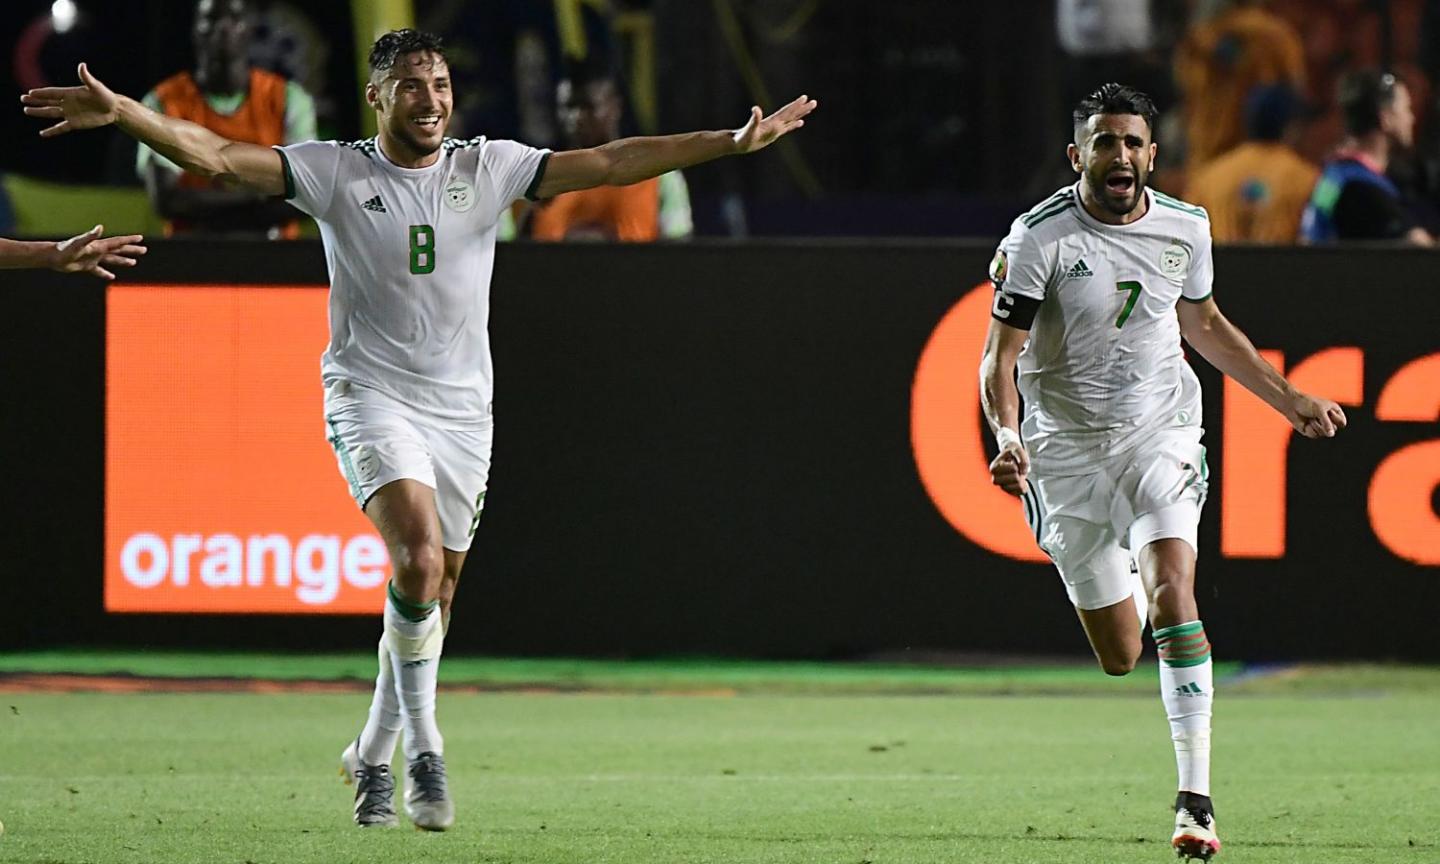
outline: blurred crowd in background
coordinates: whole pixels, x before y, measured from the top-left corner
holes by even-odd
[[[633,187],[547,202],[508,214],[503,237],[540,240],[678,241],[693,236],[1001,236],[1014,215],[1075,177],[1064,154],[1073,103],[1105,81],[1123,81],[1151,93],[1161,111],[1153,186],[1209,208],[1218,242],[1319,243],[1376,238],[1427,246],[1440,227],[1440,138],[1435,81],[1440,80],[1440,0],[1018,0],[1004,4],[927,0],[417,0],[399,4],[414,25],[445,37],[457,100],[450,135],[510,138],[553,148],[593,146],[619,136],[739,125],[753,102],[770,109],[804,92],[822,101],[813,123],[762,158],[716,162]],[[107,84],[154,107],[263,144],[318,138],[358,139],[374,133],[362,99],[367,21],[398,6],[393,0],[20,0],[8,4],[0,32],[11,58],[0,76],[11,92],[72,82],[80,59]],[[0,117],[6,144],[0,151],[0,233],[26,233],[60,206],[141,200],[168,233],[295,237],[309,229],[288,206],[199,182],[114,131],[41,142],[17,106]]]

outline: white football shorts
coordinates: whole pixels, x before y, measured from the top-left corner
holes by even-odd
[[[427,421],[421,413],[374,389],[341,379],[326,387],[324,402],[326,433],[353,498],[362,509],[379,488],[398,479],[413,479],[434,490],[444,548],[454,551],[468,551],[480,519],[492,453],[493,427],[478,429],[443,428]]]
[[[1132,450],[1098,463],[1095,474],[1047,477],[1030,474],[1029,492],[1021,496],[1026,517],[1040,547],[1055,563],[1072,603],[1081,610],[1099,609],[1118,603],[1133,593],[1136,585],[1130,563],[1148,543],[1165,538],[1179,538],[1197,549],[1198,522],[1207,491],[1208,472],[1200,427],[1184,427],[1158,431]]]

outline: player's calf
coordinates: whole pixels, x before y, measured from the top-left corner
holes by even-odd
[[[1107,675],[1124,676],[1134,670],[1142,651],[1141,633],[1136,625],[1137,615],[1133,598],[1127,597],[1119,602],[1097,609],[1076,609],[1098,663]]]

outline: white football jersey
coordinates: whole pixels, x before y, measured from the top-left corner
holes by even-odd
[[[1037,471],[1053,474],[1086,473],[1099,460],[1128,450],[1155,429],[1201,425],[1200,383],[1183,357],[1176,306],[1179,301],[1201,302],[1210,296],[1213,279],[1210,226],[1204,209],[1147,189],[1148,210],[1139,220],[1123,225],[1102,224],[1083,209],[1078,184],[1061,189],[1015,221],[992,261],[990,276],[997,287],[993,317],[1023,327],[1021,306],[1034,311],[1028,339],[1017,360],[1019,389],[1025,402],[1021,433]]]
[[[534,194],[550,152],[514,142],[478,138],[469,140],[446,139],[434,165],[411,170],[391,163],[374,139],[351,143],[313,141],[279,147],[285,167],[287,199],[319,222],[330,278],[329,310],[330,340],[321,360],[324,384],[343,378],[383,392],[446,426],[484,428],[490,424],[493,372],[487,328],[497,220],[515,199]]]

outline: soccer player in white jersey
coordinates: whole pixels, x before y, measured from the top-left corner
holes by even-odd
[[[617,140],[599,147],[553,154],[511,141],[445,138],[453,106],[450,77],[439,38],[404,29],[381,36],[371,50],[365,97],[376,113],[379,135],[361,143],[309,142],[272,148],[230,141],[196,125],[156,113],[111,91],[80,65],[81,87],[34,89],[21,98],[29,115],[59,121],[40,132],[46,137],[112,123],[187,170],[269,195],[284,196],[320,223],[331,281],[329,345],[322,358],[326,431],[350,491],[386,542],[393,564],[380,647],[380,669],[368,722],[342,756],[342,768],[356,786],[354,817],[359,825],[397,825],[389,763],[403,727],[407,765],[406,812],[418,827],[442,831],[454,822],[435,713],[436,672],[455,588],[482,507],[491,453],[492,369],[486,324],[497,219],[519,197],[538,199],[601,185],[625,185],[719,157],[757,151],[801,125],[817,104],[803,95],[766,118],[757,106],[741,129]]]
[[[1211,234],[1206,211],[1145,187],[1157,151],[1151,137],[1157,110],[1147,95],[1118,84],[1107,84],[1079,103],[1073,114],[1074,138],[1066,152],[1079,179],[1016,219],[991,263],[994,305],[980,370],[982,407],[1000,449],[990,467],[993,482],[1020,499],[1038,544],[1053,560],[1103,671],[1114,676],[1130,673],[1139,658],[1146,612],[1159,655],[1162,694],[1180,774],[1173,845],[1179,855],[1207,861],[1220,847],[1210,795],[1210,723],[1213,689],[1210,649],[1194,598],[1197,525],[1207,486],[1199,383],[1182,354],[1181,337],[1200,355],[1278,410],[1305,437],[1330,437],[1347,422],[1338,404],[1299,392],[1257,354],[1248,338],[1222,315],[1212,296]]]

